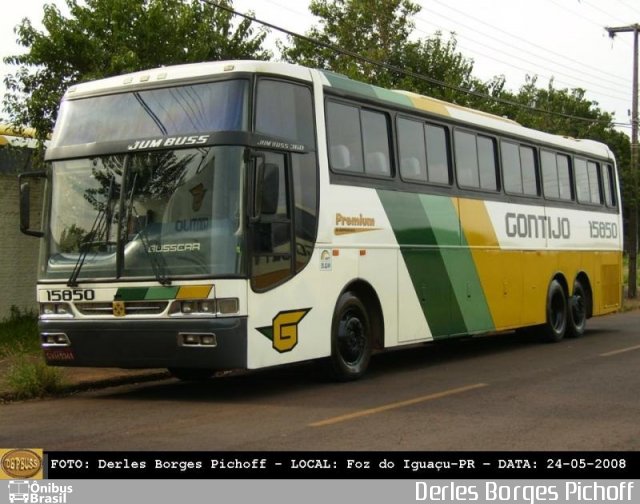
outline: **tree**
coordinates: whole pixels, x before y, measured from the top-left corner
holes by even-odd
[[[455,37],[445,40],[440,32],[425,40],[411,41],[410,37],[414,29],[413,17],[420,11],[420,6],[410,0],[312,0],[309,6],[310,11],[319,18],[319,26],[311,28],[305,35],[326,44],[343,48],[366,58],[429,76],[455,86],[469,84],[473,65],[457,51]],[[444,92],[441,86],[436,86],[426,81],[389,70],[303,39],[289,38],[290,46],[280,46],[283,59],[290,62],[335,71],[353,79],[389,88],[400,88],[450,99],[454,94]]]
[[[196,0],[66,0],[69,10],[69,17],[64,17],[55,5],[44,5],[43,31],[36,30],[28,19],[24,19],[15,29],[19,44],[28,49],[26,53],[5,58],[5,63],[17,66],[16,72],[5,79],[7,90],[3,106],[14,124],[34,126],[42,139],[51,132],[56,118],[58,104],[66,89],[76,83],[166,65],[239,58],[270,59],[271,53],[261,48],[267,32],[262,29],[255,30],[247,19],[234,26],[231,13]],[[227,5],[231,5],[231,0],[222,0]]]

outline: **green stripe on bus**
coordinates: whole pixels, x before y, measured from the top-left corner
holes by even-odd
[[[372,98],[377,98],[377,96],[372,85],[352,80],[342,75],[332,72],[322,71],[332,87],[352,93],[356,93],[362,95]]]
[[[424,314],[434,337],[494,330],[495,327],[481,281],[465,238],[461,233],[458,213],[451,198],[441,196],[383,191],[377,191],[391,224]]]
[[[425,212],[429,219],[442,255],[443,260],[449,276],[452,280],[453,293],[461,312],[467,332],[491,331],[495,328],[484,292],[471,252],[468,248],[464,234],[460,234],[460,225],[458,213],[451,198],[422,194],[420,200]]]
[[[134,287],[118,288],[115,298],[116,300],[127,301],[158,300],[166,300],[175,299],[179,290],[179,287]]]
[[[147,287],[129,287],[125,288],[118,288],[114,299],[122,301],[135,301],[144,300],[148,289]]]
[[[434,337],[468,332],[456,297],[453,292],[452,277],[447,267],[442,253],[444,249],[439,246],[436,233],[429,219],[428,214],[418,194],[387,191],[378,191],[379,196],[392,227],[398,243],[415,291],[430,329]],[[437,233],[443,237],[455,238],[459,225],[455,224],[454,229],[440,229]],[[439,222],[453,222],[450,215]],[[450,214],[456,210],[443,208]]]
[[[178,291],[180,287],[152,287],[148,289],[148,290],[143,300],[160,300],[175,299]]]
[[[382,100],[406,107],[415,108],[414,104],[410,98],[397,92],[378,87],[373,87],[377,97]]]
[[[397,92],[376,86],[352,80],[342,75],[329,72],[323,72],[325,76],[329,81],[332,87],[338,89],[352,93],[356,93],[367,97],[385,101],[406,107],[415,108],[411,99],[407,96]]]

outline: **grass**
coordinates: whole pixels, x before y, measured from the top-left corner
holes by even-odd
[[[13,359],[8,369],[5,380],[10,392],[11,396],[17,399],[26,399],[55,394],[61,391],[64,385],[63,375],[61,370],[57,368],[48,366],[42,359],[37,359],[27,355],[21,355]]]
[[[0,368],[4,377],[4,383],[0,386],[0,390],[5,391],[12,397],[22,399],[40,397],[60,391],[64,384],[63,375],[60,369],[47,366],[40,355],[39,335],[37,325],[37,318],[34,313],[22,311],[13,305],[10,310],[10,315],[0,322]]]
[[[40,350],[36,315],[32,312],[25,312],[14,306],[10,307],[10,316],[0,322],[0,359],[11,356],[36,353]]]

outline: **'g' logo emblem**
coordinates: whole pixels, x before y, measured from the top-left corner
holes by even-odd
[[[273,319],[271,326],[255,328],[273,342],[273,348],[280,353],[291,351],[298,344],[298,324],[312,308],[303,309],[279,312]]]

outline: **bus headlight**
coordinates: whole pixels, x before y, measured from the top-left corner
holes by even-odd
[[[216,312],[216,301],[211,299],[206,299],[208,300],[202,300],[197,303],[198,307],[198,312],[208,314],[215,314]]]
[[[64,317],[73,317],[70,305],[67,303],[41,303],[40,306],[40,315],[43,317],[57,316]]]
[[[217,300],[217,313],[224,315],[228,315],[238,313],[239,309],[239,300],[236,298],[223,298]]]
[[[208,299],[196,300],[174,301],[171,306],[169,311],[169,315],[174,316],[178,315],[193,316],[199,316],[232,315],[239,312],[239,298],[222,298],[220,299]]]

